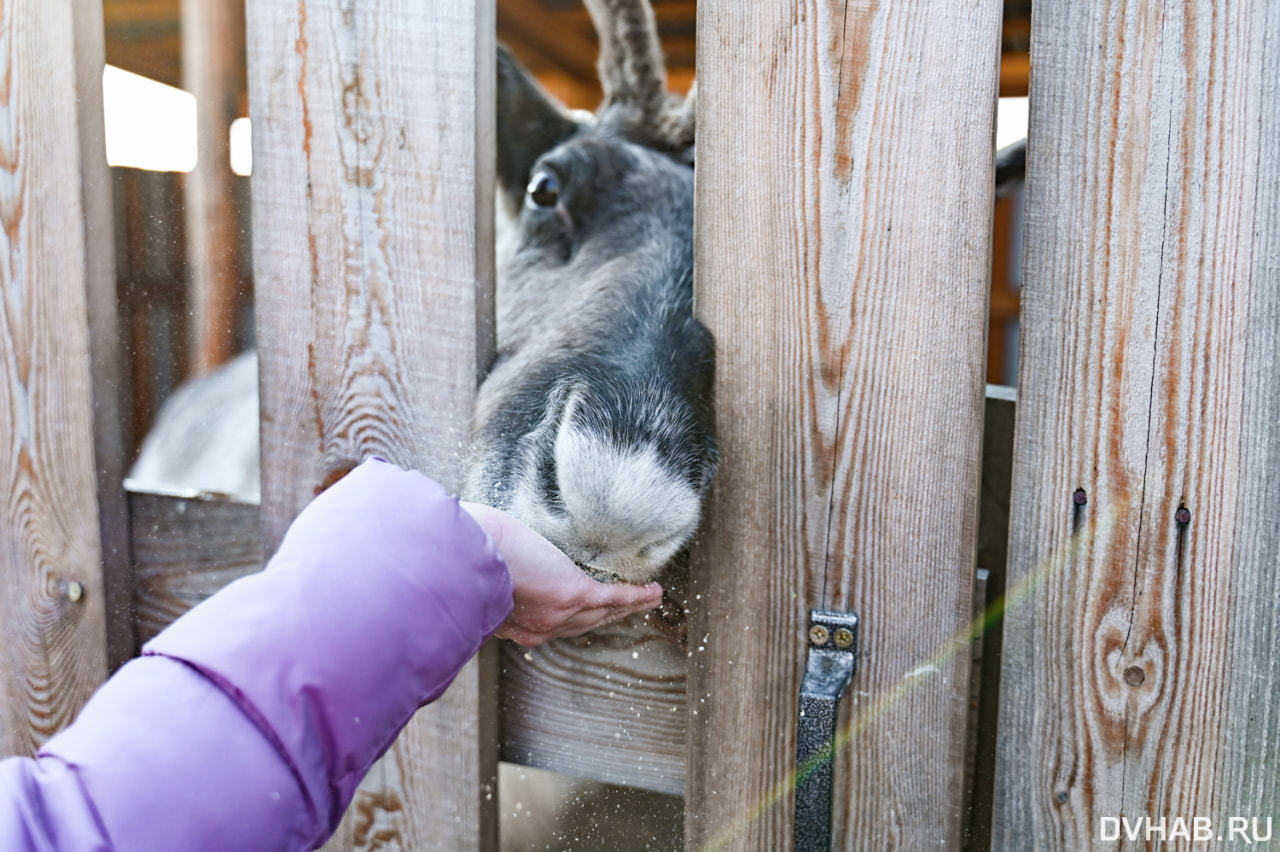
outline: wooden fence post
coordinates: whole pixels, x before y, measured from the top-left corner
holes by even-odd
[[[25,0],[5,5],[0,13],[0,62],[6,70],[4,96],[0,103],[0,214],[3,263],[0,282],[0,518],[0,754],[28,754],[71,720],[113,664],[132,653],[124,495],[121,489],[117,385],[118,367],[110,194],[103,139],[101,74],[103,52],[101,3],[47,3]]]
[[[1034,22],[1021,363],[1014,468],[999,756],[994,827],[998,848],[1082,849],[1102,841],[1103,818],[1182,820],[1204,817],[1226,838],[1229,817],[1280,817],[1280,717],[1274,702],[1280,687],[1280,249],[1280,7],[1273,3],[1037,2]]]
[[[374,454],[425,471],[456,490],[468,442],[468,426],[477,378],[492,350],[492,221],[494,29],[492,0],[458,3],[250,0],[247,11],[250,100],[254,131],[253,219],[258,340],[261,360],[264,537],[270,553],[299,508],[359,461]],[[496,839],[496,698],[491,654],[466,667],[444,698],[421,713],[364,784],[330,849],[372,848],[395,842],[403,849],[485,849]]]
[[[715,484],[707,534],[695,561],[686,829],[690,849],[791,849],[797,694],[805,658],[807,609],[855,609],[862,617],[862,660],[841,715],[842,744],[835,757],[835,848],[874,849],[958,845],[964,822],[963,777],[984,370],[993,174],[993,128],[999,54],[1000,2],[897,4],[757,3],[705,0],[699,4],[698,228],[695,247],[697,311],[718,339],[717,408],[724,461]]]
[[[237,300],[239,285],[238,219],[230,163],[230,125],[238,116],[240,95],[245,81],[245,0],[181,0],[183,86],[196,96],[198,157],[195,169],[184,178],[189,317],[188,364],[192,376],[207,374],[231,358],[237,351],[239,319]]]

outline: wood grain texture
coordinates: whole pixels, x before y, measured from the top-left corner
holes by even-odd
[[[627,623],[607,627],[579,639],[555,641],[533,650],[506,643],[502,647],[502,676],[501,739],[503,760],[611,783],[678,795],[684,792],[686,709],[686,646],[638,618]]]
[[[79,73],[77,14],[102,14],[98,6],[25,0],[0,6],[0,67],[5,84],[0,92],[0,307],[0,630],[0,754],[28,754],[71,719],[107,673],[104,597],[98,508],[86,282],[100,270],[87,257],[86,231],[94,237],[110,232],[110,223],[86,226],[86,188],[82,182],[82,142],[101,138],[101,114],[78,110],[78,85],[92,75]],[[81,123],[96,121],[100,127],[81,136]],[[103,206],[90,202],[89,212],[101,216]],[[54,55],[71,61],[49,62]]]
[[[115,259],[114,188],[106,158],[102,81],[104,61],[103,4],[97,0],[76,0],[73,4],[81,184],[85,258],[85,276],[90,354],[90,373],[94,423],[94,452],[96,465],[108,667],[112,672],[135,655],[137,646],[133,632],[127,502],[123,486],[124,470],[130,454],[125,448],[131,424],[130,392],[119,313]]]
[[[697,311],[716,336],[718,353],[716,396],[723,461],[714,489],[707,534],[691,573],[701,599],[690,634],[710,637],[691,670],[690,702],[706,702],[706,712],[691,720],[686,823],[691,849],[791,849],[797,694],[804,663],[807,609],[853,609],[862,616],[861,664],[841,713],[847,743],[836,754],[835,848],[879,849],[958,845],[964,821],[963,773],[982,408],[993,177],[993,134],[1000,28],[999,2],[849,3],[742,3],[706,0],[699,4],[698,198],[695,254]]]
[[[260,513],[258,505],[219,498],[190,498],[131,491],[128,496],[132,535],[135,623],[139,646],[148,641],[178,617],[234,580],[263,568]]]
[[[428,473],[454,490],[459,483],[475,386],[492,350],[492,220],[494,28],[492,3],[426,4],[409,0],[253,0],[247,5],[250,101],[254,130],[253,223],[262,409],[264,545],[272,552],[291,519],[313,496],[366,457],[375,455]],[[491,786],[496,775],[496,669],[491,653],[465,668],[445,697],[418,715],[385,759],[372,770],[329,849],[485,849],[497,838]]]
[[[1037,3],[1034,27],[1021,361],[1010,540],[1009,608],[1006,619],[995,821],[995,845],[1008,849],[1081,849],[1098,842],[1101,817],[1210,817],[1222,827],[1230,816],[1273,816],[1280,811],[1280,718],[1274,700],[1280,685],[1278,467],[1280,460],[1280,218],[1280,11],[1275,4],[1176,2],[1051,2]]]

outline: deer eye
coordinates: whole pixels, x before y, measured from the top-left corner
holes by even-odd
[[[538,170],[532,177],[527,188],[527,203],[541,209],[550,209],[556,206],[560,197],[560,182],[554,174],[546,170]]]

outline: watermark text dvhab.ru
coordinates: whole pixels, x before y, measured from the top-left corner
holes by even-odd
[[[1270,842],[1272,838],[1272,817],[1257,818],[1231,817],[1223,823],[1208,817],[1195,817],[1153,818],[1144,816],[1132,818],[1124,817],[1100,817],[1100,841],[1133,841],[1162,842],[1182,840],[1193,842],[1229,842],[1250,845]]]

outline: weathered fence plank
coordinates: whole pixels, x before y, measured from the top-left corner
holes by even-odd
[[[1038,2],[1034,26],[1021,363],[1009,558],[1010,566],[994,829],[1000,849],[1082,849],[1101,841],[1102,818],[1186,820],[1208,816],[1225,836],[1228,817],[1274,817],[1280,810],[1279,630],[1280,486],[1280,56],[1280,8],[1273,3]],[[1146,833],[1123,848],[1149,848]]]
[[[131,491],[128,496],[133,559],[133,604],[139,646],[144,644],[193,606],[207,598],[229,583],[262,568],[262,544],[259,506],[218,498],[184,497]]]
[[[129,523],[123,480],[129,454],[125,448],[132,423],[131,396],[120,322],[115,259],[114,188],[106,158],[102,79],[105,53],[102,5],[98,0],[74,0],[75,55],[82,200],[90,365],[96,471],[108,667],[111,672],[137,654],[131,599]]]
[[[465,455],[473,390],[492,350],[493,3],[427,4],[406,0],[367,2],[252,0],[248,6],[250,99],[254,130],[253,222],[263,426],[263,509],[265,546],[271,551],[297,510],[364,457],[375,455],[426,471],[456,491]],[[361,788],[331,848],[478,849],[496,838],[493,787],[496,775],[495,662],[486,652],[464,670],[445,697],[418,716]]]
[[[0,268],[0,517],[0,624],[5,635],[0,660],[0,754],[29,753],[70,720],[107,673],[107,621],[95,451],[108,455],[119,436],[95,432],[93,378],[107,379],[104,362],[91,371],[91,345],[102,346],[114,283],[110,260],[110,208],[102,144],[101,81],[101,6],[86,2],[49,4],[27,0],[0,8],[0,60],[6,81],[0,99],[0,243],[5,261]],[[95,334],[90,333],[89,305],[108,305],[108,314],[92,318]],[[130,643],[127,636],[111,649],[117,655]],[[115,413],[109,398],[97,398],[105,411]],[[121,504],[117,500],[103,517],[113,519]],[[109,358],[109,346],[96,351]]]
[[[504,760],[597,780],[678,795],[684,792],[686,715],[686,645],[640,618],[606,627],[580,639],[552,641],[534,653],[508,643],[502,649],[501,755]]]
[[[699,114],[696,264],[698,312],[718,339],[717,406],[724,461],[715,485],[707,533],[692,572],[695,592],[692,656],[686,837],[692,849],[790,849],[798,687],[804,659],[807,610],[812,607],[858,610],[863,620],[861,664],[842,713],[843,746],[836,755],[835,847],[869,849],[958,845],[964,822],[963,773],[984,371],[1000,2],[881,4],[703,2],[699,4]]]

